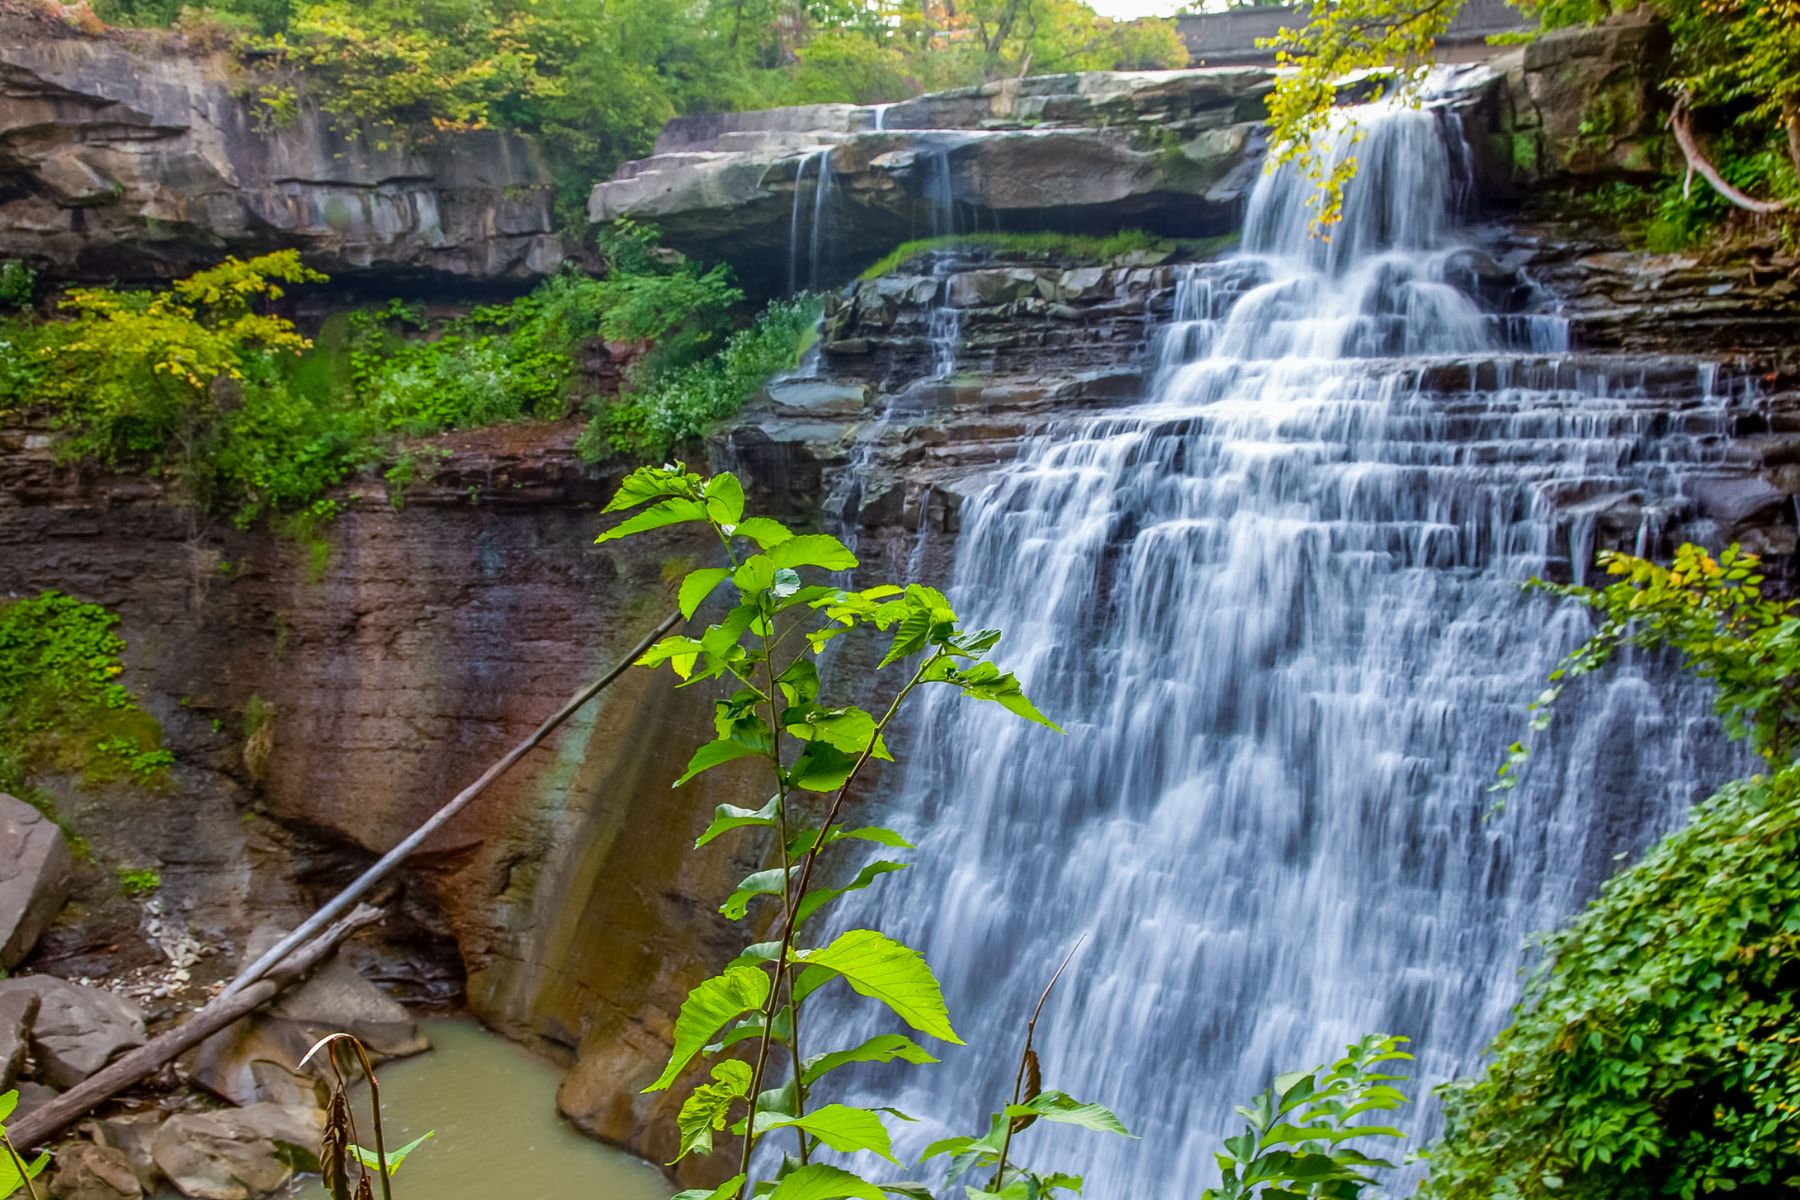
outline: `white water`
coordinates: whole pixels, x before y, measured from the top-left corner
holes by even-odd
[[[1560,516],[1554,498],[1637,491],[1648,502],[1671,496],[1720,423],[1714,400],[1661,425],[1630,373],[1571,370],[1561,323],[1495,318],[1456,286],[1459,138],[1432,111],[1363,109],[1360,174],[1329,244],[1308,235],[1307,184],[1286,173],[1263,178],[1251,202],[1242,254],[1188,269],[1149,394],[1139,405],[1049,428],[965,506],[952,593],[968,623],[1007,631],[997,657],[1069,732],[1060,738],[996,709],[936,694],[918,711],[912,762],[889,815],[920,842],[916,868],[889,879],[850,921],[879,923],[934,961],[968,1049],[948,1048],[942,1067],[882,1071],[911,1089],[891,1102],[927,1120],[899,1131],[910,1150],[945,1132],[973,1132],[1010,1086],[1027,1010],[1062,954],[1083,933],[1088,941],[1038,1029],[1047,1084],[1115,1105],[1143,1142],[1039,1125],[1019,1143],[1028,1161],[1087,1174],[1091,1200],[1191,1197],[1216,1176],[1211,1154],[1271,1073],[1315,1065],[1366,1031],[1411,1035],[1425,1082],[1470,1069],[1515,1000],[1523,940],[1576,906],[1625,852],[1675,823],[1707,773],[1694,759],[1711,741],[1699,707],[1629,673],[1580,688],[1498,818],[1485,788],[1549,667],[1587,628],[1579,612],[1521,595],[1515,583],[1591,546],[1593,519]],[[1422,390],[1423,370],[1446,358],[1494,363],[1494,389]],[[1428,1132],[1430,1106],[1403,1119]]]

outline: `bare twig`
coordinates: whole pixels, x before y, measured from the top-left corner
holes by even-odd
[[[1696,142],[1688,121],[1687,99],[1679,98],[1670,114],[1670,125],[1676,141],[1683,154],[1690,172],[1699,175],[1720,195],[1734,205],[1752,212],[1764,214],[1787,211],[1786,202],[1757,200],[1731,185],[1706,157]],[[1791,152],[1800,146],[1800,135],[1791,123],[1789,129]]]
[[[1060,977],[1087,937],[1084,932],[1071,947],[1043,991],[1028,1021],[1026,1038],[1015,1080],[1015,1085],[1009,1106],[1021,1103],[1022,1090],[1028,1063],[1033,1059],[1035,1028],[1047,1000]],[[988,1190],[998,1192],[1002,1186],[1014,1124],[1009,1116],[1005,1121],[998,1165]]]

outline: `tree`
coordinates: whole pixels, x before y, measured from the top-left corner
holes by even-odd
[[[1651,0],[1652,10],[1668,24],[1673,42],[1671,70],[1661,84],[1671,104],[1671,129],[1689,168],[1734,205],[1762,212],[1786,211],[1800,202],[1800,0]],[[1269,105],[1276,163],[1298,162],[1319,182],[1324,196],[1320,221],[1330,224],[1340,212],[1342,189],[1356,171],[1353,157],[1326,173],[1310,144],[1327,123],[1345,80],[1357,72],[1379,72],[1391,91],[1412,92],[1440,37],[1463,6],[1463,0],[1342,0],[1313,7],[1307,25],[1269,40],[1280,62],[1296,69],[1278,81]],[[1741,172],[1756,175],[1775,195],[1762,201],[1748,196],[1707,156],[1693,129],[1692,114],[1702,111],[1731,136]],[[1595,23],[1635,5],[1622,0],[1547,0],[1535,5],[1516,0],[1547,29]]]

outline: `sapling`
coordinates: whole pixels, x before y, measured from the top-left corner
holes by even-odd
[[[831,902],[908,866],[891,855],[912,845],[896,830],[876,825],[846,827],[845,806],[870,763],[894,761],[885,736],[908,700],[925,687],[946,686],[1060,733],[1026,696],[1016,678],[987,659],[1002,637],[996,629],[965,630],[942,592],[920,584],[842,588],[823,574],[855,569],[857,557],[832,535],[795,532],[766,516],[746,516],[744,489],[730,473],[704,477],[678,464],[638,469],[624,480],[605,512],[638,510],[596,539],[602,543],[670,526],[699,525],[718,543],[718,564],[692,570],[678,586],[679,611],[690,620],[715,592],[726,589],[730,605],[698,637],[681,634],[662,639],[638,660],[645,667],[668,666],[686,686],[715,684],[714,739],[697,748],[675,787],[723,764],[746,759],[757,765],[768,789],[757,806],[720,805],[696,848],[728,834],[761,831],[770,865],[745,877],[720,910],[768,931],[715,976],[693,987],[677,1015],[669,1064],[644,1091],[666,1090],[704,1058],[708,1075],[695,1083],[678,1114],[679,1159],[713,1152],[715,1135],[728,1130],[738,1137],[734,1173],[717,1187],[685,1190],[676,1200],[727,1200],[735,1196],[790,1200],[931,1195],[920,1183],[871,1181],[842,1166],[814,1160],[820,1149],[868,1153],[898,1164],[887,1121],[912,1119],[894,1109],[816,1102],[826,1075],[854,1063],[934,1063],[936,1055],[905,1032],[879,1033],[854,1046],[826,1050],[833,1032],[802,1020],[812,995],[837,983],[886,1007],[912,1034],[960,1045],[935,976],[920,953],[876,929],[849,929],[819,946],[805,932]],[[864,627],[889,638],[876,671],[899,668],[879,712],[826,698],[816,659],[831,640]],[[1051,1121],[1081,1109],[1090,1128],[1124,1128],[1109,1111],[1044,1091],[1023,1102]],[[828,851],[879,846],[885,854],[849,876],[821,869]],[[974,1196],[1034,1196],[1017,1174]],[[775,1161],[755,1149],[769,1135],[791,1140],[792,1152]],[[876,680],[857,680],[858,690],[878,691]]]

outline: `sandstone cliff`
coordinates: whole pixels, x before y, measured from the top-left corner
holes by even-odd
[[[298,247],[310,264],[334,275],[379,275],[386,284],[411,280],[514,281],[540,277],[563,260],[563,247],[554,232],[550,175],[537,150],[522,138],[495,131],[436,135],[409,145],[385,144],[370,132],[332,119],[303,97],[295,118],[283,128],[259,129],[246,68],[228,55],[188,47],[180,37],[139,31],[88,35],[29,10],[0,10],[0,258],[17,258],[60,279],[162,278],[185,274],[230,255]]]

